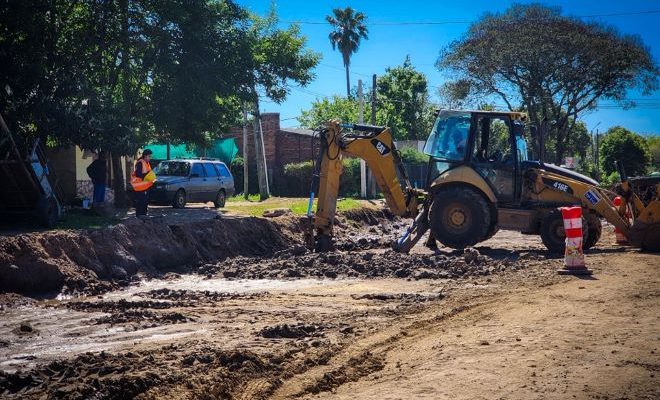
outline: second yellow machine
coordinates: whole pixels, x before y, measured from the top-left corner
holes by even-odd
[[[595,245],[601,236],[601,217],[620,229],[636,247],[660,252],[660,178],[646,185],[646,194],[642,199],[634,192],[621,165],[619,169],[622,180],[619,193],[625,200],[619,208],[612,203],[613,193],[603,189],[593,179],[561,167],[539,161],[529,161],[526,137],[532,130],[543,144],[544,129],[529,129],[525,113],[445,110],[438,112],[434,126],[423,151],[430,157],[426,189],[411,188],[389,128],[356,124],[343,124],[331,121],[319,130],[320,148],[312,184],[312,193],[318,193],[318,206],[314,215],[309,208],[311,222],[307,237],[307,244],[320,252],[332,248],[332,235],[343,157],[350,156],[365,159],[392,212],[397,215],[414,218],[413,226],[393,245],[397,250],[407,252],[416,244],[426,231],[430,229],[427,245],[434,246],[436,240],[451,248],[462,248],[474,245],[491,237],[500,229],[516,230],[526,234],[538,234],[550,252],[563,252],[565,239],[562,217],[558,207],[579,205],[583,208],[584,244],[585,250]],[[627,213],[633,215],[632,221],[626,218]]]

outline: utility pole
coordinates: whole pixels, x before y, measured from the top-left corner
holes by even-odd
[[[247,107],[244,101],[243,103],[243,125],[242,129],[243,141],[243,189],[244,198],[248,200],[249,192],[249,179],[248,156],[248,139],[247,126],[248,122],[247,117]]]
[[[259,183],[260,196],[261,200],[266,200],[269,196],[269,191],[266,162],[264,148],[263,135],[260,116],[258,100],[255,103],[253,127],[254,140],[254,144],[256,155],[257,171]]]
[[[372,80],[372,96],[371,103],[372,101],[371,108],[371,124],[376,126],[376,109],[377,101],[376,103],[377,85],[377,75],[373,73]],[[374,198],[376,195],[376,189],[375,178],[371,172],[369,175],[369,188],[368,193],[369,197]]]
[[[367,174],[366,163],[364,159],[360,158],[360,198],[367,198]],[[358,121],[360,124],[364,123],[364,102],[362,81],[361,78],[358,82],[358,90],[359,110],[359,114]]]
[[[371,123],[372,125],[376,125],[376,104],[377,82],[377,75],[373,73],[372,80],[372,92]]]
[[[599,163],[599,132],[596,128],[595,143],[594,155],[595,159],[595,172],[597,182],[600,178]]]

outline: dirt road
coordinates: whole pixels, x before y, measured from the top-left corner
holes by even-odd
[[[412,255],[399,255],[387,250],[386,243],[406,226],[404,222],[370,217],[367,224],[346,229],[338,251],[322,255],[310,254],[293,242],[295,224],[286,229],[277,223],[263,233],[281,231],[280,245],[262,244],[259,255],[244,255],[238,251],[219,261],[202,261],[214,246],[206,241],[198,263],[157,275],[155,262],[122,285],[105,284],[82,297],[67,296],[41,300],[6,294],[0,296],[0,392],[2,398],[127,399],[371,398],[376,399],[453,398],[660,398],[658,346],[660,339],[659,256],[618,248],[608,232],[587,258],[595,278],[583,279],[556,275],[562,260],[548,256],[537,237],[502,231],[476,248],[464,252],[416,248]],[[208,232],[215,233],[241,222],[232,220],[209,223]],[[132,255],[137,245],[121,235],[122,246]],[[184,228],[169,227],[167,235],[193,235]],[[83,258],[76,257],[67,268],[77,271]],[[245,231],[252,232],[261,225],[252,219]],[[194,254],[187,241],[181,248]]]
[[[422,313],[413,324],[398,324],[389,330],[405,333],[402,338],[366,346],[373,353],[385,353],[383,370],[357,382],[340,386],[335,392],[325,394],[320,398],[361,399],[448,398],[453,399],[607,398],[656,399],[660,397],[660,359],[658,355],[660,340],[659,288],[658,271],[660,260],[657,256],[634,254],[601,254],[590,257],[591,264],[596,264],[597,272],[593,280],[569,278],[551,286],[533,285],[511,290],[495,290],[465,304],[465,309],[452,316],[442,318],[448,311],[448,304],[434,306]],[[294,380],[284,385],[275,397],[285,398],[298,383]],[[358,342],[355,346],[357,352],[362,351]]]

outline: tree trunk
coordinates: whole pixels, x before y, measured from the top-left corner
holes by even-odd
[[[564,127],[559,127],[557,132],[556,141],[555,151],[556,151],[555,157],[555,161],[556,165],[561,165],[563,160],[566,147],[566,143],[568,135],[565,131],[568,128]]]
[[[349,65],[347,64],[345,64],[346,79],[347,91],[347,98],[350,98],[350,80],[349,69]]]
[[[127,208],[128,204],[127,200],[127,196],[125,188],[124,173],[122,167],[122,161],[121,156],[113,152],[111,155],[111,161],[113,174],[113,178],[112,183],[114,194],[114,203],[115,207],[120,208]]]

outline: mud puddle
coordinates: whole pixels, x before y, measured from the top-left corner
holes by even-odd
[[[297,279],[293,280],[277,279],[241,279],[233,280],[222,278],[208,278],[198,275],[183,275],[167,280],[156,279],[141,281],[139,285],[131,286],[123,290],[111,292],[103,296],[103,299],[112,300],[127,299],[131,297],[138,296],[142,293],[166,289],[173,291],[198,291],[216,293],[234,293],[241,294],[272,291],[286,291],[304,289],[337,283],[337,281],[321,279]]]
[[[216,305],[220,302],[244,305],[271,295],[304,290],[312,291],[319,287],[342,284],[347,280],[302,279],[294,280],[263,279],[247,280],[209,279],[194,275],[184,275],[165,280],[155,279],[142,281],[138,284],[100,296],[78,297],[60,296],[59,300],[48,300],[0,310],[0,337],[4,338],[0,343],[0,370],[9,372],[28,367],[45,360],[67,357],[87,352],[115,351],[141,344],[162,342],[202,335],[207,331],[208,315],[196,308]]]

